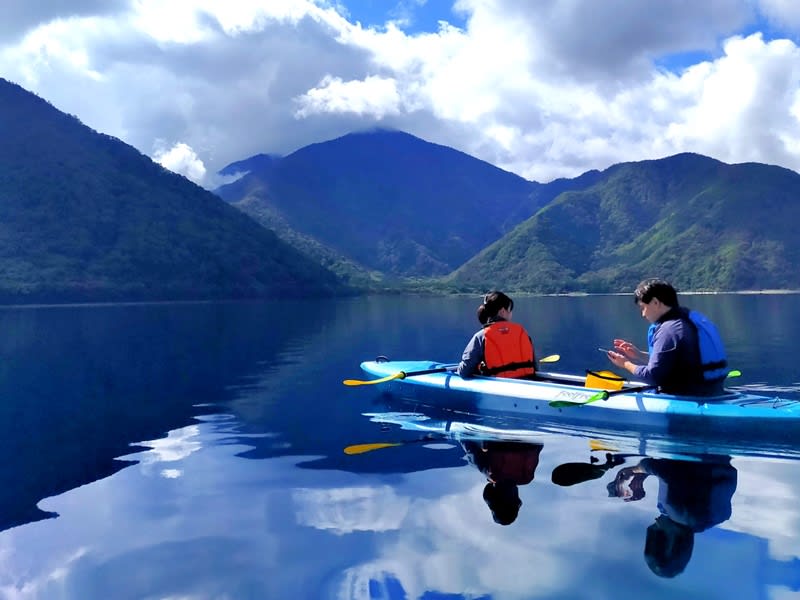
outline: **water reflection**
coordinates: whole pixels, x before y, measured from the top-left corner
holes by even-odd
[[[598,527],[612,532],[616,527],[608,522],[622,516],[611,504],[632,507],[621,511],[634,513],[620,524],[619,543],[633,542],[639,549],[640,564],[659,579],[684,579],[689,563],[698,560],[703,568],[715,567],[720,558],[697,553],[719,548],[722,538],[727,548],[742,545],[759,547],[758,555],[751,556],[759,564],[761,585],[777,585],[796,591],[800,588],[800,563],[796,557],[774,557],[760,537],[740,532],[742,523],[752,527],[752,516],[744,515],[724,529],[719,527],[731,521],[739,474],[732,455],[677,452],[673,449],[647,450],[647,440],[643,438],[637,451],[628,443],[625,451],[618,451],[611,442],[628,442],[625,437],[601,444],[587,436],[591,452],[588,461],[569,460],[569,455],[554,458],[552,454],[565,447],[563,435],[532,426],[528,429],[513,429],[510,424],[472,415],[446,415],[435,412],[385,412],[366,414],[373,423],[396,426],[401,431],[418,433],[415,443],[396,444],[402,448],[426,450],[433,461],[435,441],[457,443],[470,466],[480,471],[487,480],[481,494],[495,524],[529,531],[532,522],[541,521],[540,507],[534,507],[532,517],[526,520],[523,499],[531,497],[531,492],[520,494],[523,486],[553,484],[557,489],[586,485],[585,497],[594,495],[593,505],[598,512]],[[567,499],[541,487],[541,497],[548,499],[555,515],[573,505]],[[552,466],[549,481],[539,473],[541,461]],[[418,454],[415,460],[418,470],[427,469],[425,458]],[[688,578],[697,587],[703,576],[695,570]],[[735,564],[749,564],[750,560],[728,557]],[[649,520],[640,517],[650,509],[652,516]],[[598,568],[607,560],[597,556]],[[398,436],[398,429],[389,430],[389,435]],[[705,538],[704,543],[697,544],[697,536]],[[631,527],[638,522],[638,532]],[[580,437],[574,430],[571,436]]]
[[[731,464],[731,457],[715,456],[704,456],[701,462],[665,459],[644,458],[634,466],[621,468],[614,481],[608,485],[609,494],[630,501],[638,501],[645,497],[644,480],[651,475],[659,481],[658,504],[659,516],[647,530],[644,553],[646,562],[652,571],[661,577],[673,577],[683,571],[691,558],[695,534],[702,532],[729,519],[731,515],[731,501],[737,485],[737,471]]]
[[[285,311],[281,303],[114,305],[0,309],[0,436],[0,531],[59,515],[36,507],[40,500],[110,476],[134,462],[120,459],[142,440],[158,440],[170,431],[192,423],[197,417],[219,411],[219,404],[233,396],[230,385],[250,374],[277,368],[285,361],[286,348],[311,335],[321,318],[309,313],[302,323],[275,322],[274,313]],[[166,477],[180,474],[175,471],[166,471]]]
[[[625,502],[635,502],[646,498],[645,481],[651,475],[658,480],[658,516],[646,531],[644,550],[645,562],[653,573],[662,577],[674,577],[684,571],[692,555],[695,535],[728,520],[732,514],[731,501],[737,486],[737,471],[731,464],[731,457],[705,455],[701,458],[676,459],[643,457],[633,466],[621,467],[607,485],[608,497],[619,498]],[[606,453],[606,464],[586,463],[564,463],[553,470],[552,481],[559,485],[570,485],[601,477],[608,471],[623,464],[628,457]]]
[[[473,440],[467,439],[460,442],[471,464],[486,476],[487,482],[483,490],[483,498],[490,510],[494,521],[501,525],[509,525],[515,521],[522,504],[517,486],[530,484],[534,478],[543,444],[535,444],[511,441],[483,440]]]

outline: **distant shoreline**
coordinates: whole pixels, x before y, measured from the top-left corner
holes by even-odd
[[[140,301],[109,301],[87,302],[18,303],[0,304],[0,309],[21,308],[29,309],[44,308],[132,306],[143,305],[187,305],[221,303],[249,303],[274,300],[276,298],[263,298],[231,299],[164,300]],[[800,290],[767,289],[763,290],[715,291],[679,291],[679,296],[716,295],[793,295],[800,294]],[[633,292],[613,292],[601,293],[575,292],[544,294],[539,294],[520,292],[508,292],[513,296],[518,298],[527,297],[579,297],[602,296],[628,296]],[[426,296],[449,297],[465,296],[470,297],[483,295],[476,292],[474,293],[439,294],[421,294]],[[416,291],[407,293],[393,293],[392,296],[420,296]],[[308,297],[294,300],[331,299],[335,298]],[[362,296],[382,296],[386,294],[368,294]],[[347,296],[351,298],[360,296]]]
[[[679,296],[688,295],[783,295],[800,294],[800,290],[768,289],[763,290],[716,291],[678,291]],[[626,296],[632,294],[632,292],[617,292],[599,293],[573,292],[549,294],[541,294],[541,296],[560,297],[602,296]],[[536,296],[540,294],[531,294],[517,293],[514,295],[521,296],[529,295]]]

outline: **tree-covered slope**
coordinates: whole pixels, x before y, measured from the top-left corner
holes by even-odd
[[[220,188],[217,193],[278,231],[293,231],[370,270],[391,276],[433,276],[450,272],[487,245],[502,236],[545,203],[536,193],[541,186],[450,148],[430,143],[398,131],[377,130],[350,134],[337,139],[305,147],[263,169],[256,169],[235,183]]]
[[[782,168],[754,163],[730,165],[698,155],[682,154],[664,159],[616,165],[603,172],[599,181],[585,190],[564,193],[525,222],[473,258],[446,279],[456,289],[485,289],[487,282],[509,290],[539,292],[595,291],[600,292],[627,291],[645,276],[664,276],[682,289],[730,290],[784,288],[800,289],[800,273],[794,267],[800,257],[800,238],[794,229],[800,215],[800,174]]]
[[[163,299],[193,299],[328,294],[343,290],[340,281],[330,272],[276,237],[249,217],[184,178],[166,170],[121,141],[96,132],[14,84],[0,79],[0,271],[0,301],[77,301]]]

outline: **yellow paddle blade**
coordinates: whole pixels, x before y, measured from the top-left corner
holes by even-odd
[[[402,443],[397,442],[395,443],[378,443],[358,444],[349,446],[344,449],[344,454],[352,455],[364,453],[379,449],[402,445]]]
[[[739,377],[742,375],[741,371],[737,370],[731,370],[727,375],[727,377],[731,378],[735,377]]]
[[[344,385],[351,386],[378,384],[390,381],[396,379],[400,379],[405,377],[405,373],[401,371],[399,372],[379,379],[373,380],[361,380],[347,379],[342,382]]]
[[[589,440],[590,450],[595,451],[599,451],[618,452],[618,448],[606,444],[599,440]]]
[[[556,362],[560,360],[560,355],[556,354],[554,354],[542,358],[537,362],[542,363],[549,363]]]

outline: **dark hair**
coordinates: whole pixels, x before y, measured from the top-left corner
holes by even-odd
[[[483,303],[477,308],[477,316],[480,323],[485,324],[492,318],[496,317],[499,311],[504,308],[508,310],[513,310],[514,303],[512,299],[502,292],[498,291],[490,291],[484,296]]]
[[[671,284],[661,279],[655,278],[650,278],[639,283],[634,292],[634,302],[638,304],[640,302],[647,304],[654,298],[656,298],[669,307],[674,308],[679,306],[676,290]]]
[[[644,553],[645,561],[652,572],[661,577],[672,578],[684,571],[692,555],[694,539],[694,532],[688,527],[674,521],[665,515],[661,515],[656,520],[647,530]]]
[[[518,494],[518,488],[516,484],[509,480],[503,480],[496,483],[487,483],[483,491],[483,498],[487,505],[490,509],[494,522],[501,525],[509,525],[515,521],[518,515],[522,502]]]

